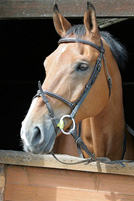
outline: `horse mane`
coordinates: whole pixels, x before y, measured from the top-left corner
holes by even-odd
[[[102,38],[106,41],[109,46],[114,57],[118,65],[119,69],[122,69],[122,71],[125,67],[127,59],[127,52],[125,46],[118,41],[117,39],[113,38],[113,37],[110,33],[102,31],[101,30],[100,34]]]
[[[116,61],[119,68],[123,70],[125,68],[125,64],[127,60],[127,52],[125,46],[122,44],[109,33],[105,31],[100,31],[100,34],[102,38],[106,41],[109,46],[114,57]],[[64,37],[72,35],[75,35],[77,37],[83,37],[85,34],[86,33],[85,26],[80,24],[81,25],[75,25],[69,29],[66,33]]]

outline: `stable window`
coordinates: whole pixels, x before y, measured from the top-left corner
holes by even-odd
[[[43,62],[46,56],[47,56],[56,49],[59,37],[56,32],[53,25],[52,19],[40,19],[36,20],[34,19],[32,20],[5,20],[0,21],[1,32],[0,33],[0,42],[1,46],[0,50],[1,60],[0,87],[1,97],[0,101],[1,109],[1,132],[2,138],[0,142],[0,149],[13,150],[22,150],[20,138],[20,129],[22,120],[23,120],[30,105],[32,98],[35,94],[37,90],[37,81],[39,80],[43,81],[45,77],[45,71],[43,66]],[[100,25],[101,29],[109,32],[122,43],[123,43],[126,48],[128,52],[128,61],[126,64],[126,68],[121,72],[124,85],[124,104],[126,116],[127,121],[133,123],[133,113],[132,109],[133,99],[132,91],[134,87],[133,83],[134,81],[133,75],[134,75],[133,61],[134,53],[134,44],[133,40],[134,30],[130,27],[133,27],[134,19],[127,19],[109,26],[105,26],[106,21]],[[76,19],[69,19],[74,24],[78,24],[83,23],[81,18]]]

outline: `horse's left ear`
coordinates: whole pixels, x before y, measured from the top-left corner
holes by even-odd
[[[84,19],[84,24],[86,29],[86,33],[88,36],[88,34],[92,35],[91,34],[96,37],[99,36],[99,32],[97,22],[95,9],[93,5],[89,2],[87,2],[87,11],[85,12]]]
[[[57,4],[55,4],[53,10],[53,20],[55,28],[58,34],[62,37],[64,36],[67,31],[71,28],[71,24],[63,17],[59,11]]]

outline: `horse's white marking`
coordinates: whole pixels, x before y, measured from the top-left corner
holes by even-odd
[[[27,146],[29,146],[29,144],[25,134],[25,132],[23,132],[21,136],[21,138],[24,142],[26,145]]]
[[[25,133],[26,128],[25,130],[26,123],[28,120],[29,116],[30,116],[32,111],[33,111],[34,106],[35,106],[38,99],[39,98],[37,98],[33,99],[33,100],[30,107],[28,112],[23,122],[22,123],[21,135],[21,139],[24,141],[27,146],[29,146],[29,143],[26,137],[26,131]]]
[[[26,118],[30,118],[28,117],[32,114],[31,113],[33,110],[37,102],[38,98],[34,98],[32,102],[28,112],[24,120],[24,123],[25,125],[25,121],[28,119]]]
[[[66,46],[62,48],[58,55],[56,60],[58,61],[60,56],[63,55],[61,54],[65,52],[63,51],[65,51],[67,47]]]

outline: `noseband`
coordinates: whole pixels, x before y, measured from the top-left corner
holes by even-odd
[[[57,132],[57,127],[59,127],[62,133],[66,135],[67,135],[71,134],[74,138],[77,145],[78,149],[79,150],[83,149],[91,158],[93,161],[96,160],[95,156],[89,151],[87,147],[82,140],[78,134],[77,136],[76,128],[76,124],[74,119],[77,112],[84,100],[91,88],[95,82],[101,69],[102,64],[101,63],[102,59],[103,59],[107,75],[107,79],[109,91],[109,97],[111,93],[112,81],[112,80],[108,72],[108,71],[104,55],[105,49],[104,51],[102,40],[100,40],[101,46],[99,46],[89,41],[83,39],[77,38],[63,38],[59,40],[58,44],[65,43],[81,43],[87,45],[89,45],[96,49],[100,52],[100,55],[98,59],[97,60],[90,78],[83,92],[78,99],[74,102],[73,103],[56,94],[42,89],[40,81],[38,83],[39,90],[38,90],[36,95],[33,97],[42,97],[43,100],[49,112],[49,115],[52,121],[55,133],[56,136]],[[46,96],[46,95],[57,99],[63,102],[71,108],[71,114],[69,115],[63,115],[60,120],[57,126],[56,124],[53,110]],[[64,131],[64,119],[67,118],[71,119],[72,122],[72,126],[68,132]],[[56,159],[58,160],[54,154],[53,154]]]

